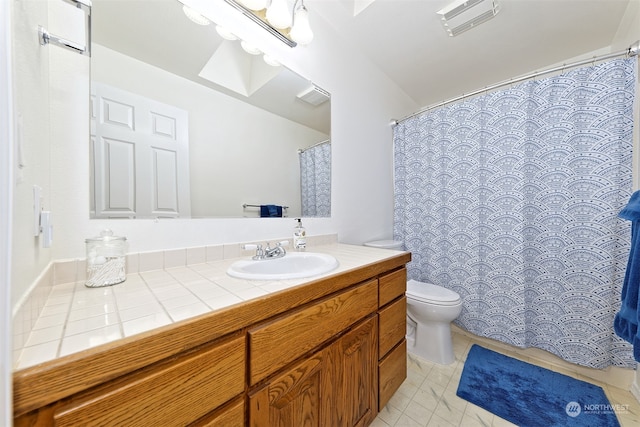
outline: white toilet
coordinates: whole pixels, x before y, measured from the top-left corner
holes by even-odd
[[[462,310],[462,300],[459,294],[446,288],[429,283],[425,283],[414,280],[408,280],[406,293],[407,301],[408,323],[409,327],[415,325],[415,335],[407,337],[408,350],[420,357],[441,364],[449,364],[455,361],[452,343],[450,323],[458,317]]]
[[[450,323],[458,317],[462,310],[462,300],[459,294],[444,287],[409,279],[407,283],[407,335],[408,351],[424,359],[441,364],[449,364],[455,361],[452,343]],[[391,240],[380,240],[366,243],[363,245],[380,248],[402,250],[403,242]]]

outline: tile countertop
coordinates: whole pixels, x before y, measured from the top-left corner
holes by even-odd
[[[276,281],[256,281],[232,278],[226,274],[227,267],[235,261],[246,257],[229,259],[162,270],[147,271],[128,275],[125,282],[112,286],[96,288],[87,288],[82,281],[53,286],[45,305],[27,340],[14,369],[22,369],[60,357],[196,316],[247,301],[261,296],[392,257],[403,252],[392,250],[342,244],[332,244],[312,247],[307,251],[331,254],[339,261],[338,268],[328,273],[308,278]]]

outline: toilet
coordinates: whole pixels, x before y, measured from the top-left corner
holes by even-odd
[[[434,284],[417,281],[412,279],[408,281],[406,294],[407,302],[407,341],[408,351],[424,359],[441,364],[452,364],[455,360],[452,342],[450,323],[458,317],[462,310],[462,300],[459,294],[449,289]],[[402,250],[403,243],[395,240],[379,240],[363,244],[367,246],[388,249]]]
[[[462,300],[459,294],[449,289],[436,285],[412,280],[408,280],[406,293],[408,318],[407,323],[415,328],[415,333],[407,338],[409,351],[424,359],[441,364],[452,364],[455,360],[452,342],[450,323],[458,317],[462,310]]]

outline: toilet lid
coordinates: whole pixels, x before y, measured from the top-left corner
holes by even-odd
[[[406,296],[419,301],[428,302],[443,305],[454,305],[460,302],[460,295],[449,289],[429,283],[420,282],[412,279],[407,282],[407,287]]]

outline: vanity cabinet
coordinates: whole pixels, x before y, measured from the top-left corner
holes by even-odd
[[[14,373],[14,426],[86,426],[139,425],[232,427],[307,426],[368,426],[406,377],[406,346],[404,342],[406,303],[404,296],[406,276],[404,264],[410,260],[410,254],[404,253],[386,260],[307,283],[260,298],[65,357]]]

